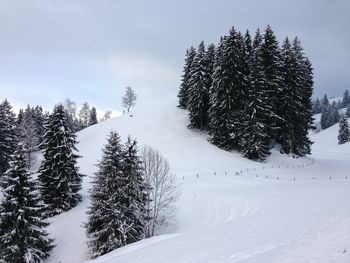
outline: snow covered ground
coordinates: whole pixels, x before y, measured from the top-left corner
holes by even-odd
[[[337,125],[314,135],[313,154],[308,158],[294,158],[280,155],[276,149],[265,163],[260,163],[241,158],[239,154],[226,152],[208,143],[205,135],[196,133],[186,128],[187,122],[186,112],[178,109],[173,105],[135,112],[133,117],[124,115],[85,129],[78,135],[81,172],[86,174],[83,189],[84,200],[77,207],[66,213],[54,217],[48,230],[55,239],[56,246],[47,262],[75,263],[89,260],[89,256],[83,224],[86,220],[86,211],[89,201],[87,196],[90,182],[101,154],[101,150],[107,135],[112,130],[116,130],[125,141],[127,134],[137,138],[140,145],[146,144],[159,150],[168,160],[181,185],[182,195],[178,203],[178,210],[176,214],[176,227],[172,228],[169,234],[161,235],[124,247],[92,261],[92,263],[105,263],[124,262],[128,263],[187,262],[229,263],[234,262],[350,262],[350,143],[339,146],[337,142]]]

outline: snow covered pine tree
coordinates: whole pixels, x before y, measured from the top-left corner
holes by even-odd
[[[5,173],[1,180],[4,187],[3,191],[4,199],[0,207],[0,262],[27,263],[33,263],[40,262],[49,255],[49,251],[53,248],[52,241],[44,229],[49,224],[42,219],[43,206],[41,204],[35,182],[31,180],[27,167],[26,155],[22,144],[19,144],[13,156],[13,160],[11,161],[9,170]]]
[[[188,93],[189,87],[190,73],[194,59],[196,55],[196,50],[195,50],[192,45],[191,48],[187,50],[186,55],[182,78],[180,88],[178,95],[179,100],[179,104],[178,106],[183,109],[187,109],[188,105]]]
[[[42,146],[44,154],[44,160],[39,170],[40,191],[44,202],[47,206],[47,216],[55,215],[68,210],[77,205],[81,199],[81,195],[78,193],[81,188],[82,179],[83,175],[78,172],[79,168],[76,166],[78,155],[73,152],[78,150],[75,148],[76,140],[76,136],[68,127],[66,120],[66,115],[62,105],[56,105],[45,126],[46,130]]]
[[[17,136],[15,127],[16,125],[15,115],[12,111],[12,108],[9,102],[5,99],[0,105],[0,177],[9,167],[9,163],[16,146],[16,142]]]
[[[339,144],[343,144],[350,141],[350,135],[349,124],[347,120],[347,116],[346,114],[342,114],[340,120],[339,125],[339,129],[338,142]]]
[[[144,227],[146,223],[144,220],[145,208],[145,202],[144,185],[142,177],[139,158],[137,155],[136,142],[129,139],[125,146],[122,145],[119,135],[115,132],[111,132],[108,138],[103,152],[102,159],[98,165],[99,169],[92,183],[91,198],[91,205],[88,211],[88,221],[86,225],[88,236],[90,240],[88,244],[92,251],[92,256],[97,257],[113,250],[144,238]]]

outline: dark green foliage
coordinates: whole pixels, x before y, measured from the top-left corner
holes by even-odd
[[[211,83],[211,75],[209,69],[209,63],[205,49],[204,43],[202,41],[199,46],[198,50],[191,67],[189,83],[188,98],[188,103],[187,107],[189,111],[189,116],[190,122],[189,127],[195,129],[206,130],[208,125],[209,94],[209,91]]]
[[[15,115],[12,111],[12,107],[6,98],[0,105],[0,177],[9,167],[9,163],[12,155],[16,147],[17,141],[16,122]]]
[[[242,151],[243,156],[252,159],[256,159],[265,160],[269,153],[269,138],[267,132],[266,119],[269,115],[271,110],[270,104],[268,103],[269,99],[264,92],[267,85],[265,75],[263,70],[261,52],[259,44],[256,44],[251,52],[251,55],[249,60],[250,64],[250,72],[249,79],[252,85],[249,85],[247,94],[246,114],[245,129],[243,137],[244,138],[243,142]],[[259,31],[257,31],[256,39],[259,39]]]
[[[188,89],[188,108],[190,112],[190,128],[205,130],[207,119],[208,123],[209,140],[217,146],[226,150],[239,149],[244,156],[253,159],[265,159],[269,153],[269,149],[277,143],[281,144],[281,152],[302,156],[309,154],[312,143],[308,137],[309,130],[313,128],[313,111],[311,99],[313,88],[313,76],[311,63],[305,55],[297,37],[291,44],[286,38],[281,51],[276,37],[270,26],[267,26],[263,35],[257,29],[253,42],[248,30],[244,36],[233,28],[228,35],[221,38],[215,53],[213,67],[207,66],[209,61],[213,61],[204,56],[204,43],[200,45],[187,79],[191,79]],[[318,101],[317,110],[329,108],[326,95],[322,103]],[[211,73],[209,93],[205,85],[207,72]],[[332,118],[337,119],[337,111],[332,111]],[[205,114],[208,106],[209,106],[208,115]],[[332,108],[336,108],[340,105],[333,105]],[[344,98],[348,98],[345,93]]]
[[[185,65],[184,67],[180,89],[178,94],[179,102],[179,107],[187,110],[189,94],[188,96],[189,87],[190,73],[193,62],[196,55],[196,50],[192,47],[186,51]]]
[[[78,193],[81,188],[82,179],[83,175],[78,172],[77,161],[78,155],[75,153],[76,135],[71,132],[67,125],[65,112],[62,105],[56,105],[52,114],[48,119],[45,127],[46,131],[44,136],[44,140],[42,145],[44,156],[44,160],[39,170],[40,191],[47,208],[47,215],[51,216],[68,210],[77,205],[77,204],[81,199],[81,195]]]
[[[313,112],[314,114],[318,114],[322,112],[322,105],[320,100],[319,99],[318,97],[313,103]]]
[[[347,120],[348,117],[344,114],[342,114],[340,120],[339,125],[339,129],[338,142],[339,144],[343,144],[350,141],[350,135],[349,124]]]
[[[328,105],[328,107],[325,107],[321,115],[321,127],[322,129],[326,129],[332,126],[337,123],[340,119],[340,116],[338,111],[334,106]]]
[[[240,141],[239,135],[242,130],[243,103],[243,91],[245,86],[243,69],[242,64],[242,52],[239,48],[242,44],[242,37],[232,28],[229,35],[223,38],[218,47],[215,59],[211,97],[210,99],[211,105],[209,112],[210,118],[210,126],[211,142],[220,147],[221,148],[229,150],[239,147]]]
[[[86,225],[87,231],[89,238],[89,247],[91,248],[93,257],[100,256],[113,250],[144,238],[145,217],[145,205],[146,199],[145,190],[139,158],[137,154],[136,141],[132,141],[129,137],[125,146],[122,146],[119,135],[115,132],[111,132],[103,151],[102,159],[98,165],[98,170],[92,183],[91,198],[91,205],[88,211],[88,221]]]
[[[96,108],[94,107],[92,107],[90,111],[89,120],[89,126],[93,125],[98,123],[97,116]]]
[[[261,50],[262,62],[263,70],[265,74],[266,82],[265,94],[270,98],[268,103],[271,110],[267,120],[265,120],[268,128],[268,133],[270,141],[270,144],[274,142],[272,141],[277,138],[277,134],[282,121],[281,112],[277,110],[281,101],[281,97],[283,85],[283,80],[282,67],[283,65],[281,55],[281,51],[276,37],[269,24],[266,29],[263,37],[263,41],[261,45]]]
[[[0,209],[0,261],[19,263],[29,263],[40,262],[49,255],[49,252],[52,248],[52,241],[44,229],[48,224],[42,217],[43,207],[36,187],[36,183],[30,179],[29,173],[26,168],[27,163],[25,159],[25,153],[22,144],[19,144],[15,153],[9,169],[2,178],[2,185],[5,186],[3,190],[4,199],[1,204]]]

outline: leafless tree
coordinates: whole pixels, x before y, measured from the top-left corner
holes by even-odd
[[[84,128],[88,127],[90,112],[90,104],[89,106],[88,102],[84,102],[84,103],[79,113],[79,115],[80,119],[83,124]]]
[[[102,122],[111,118],[111,114],[112,112],[108,110],[108,111],[105,112],[103,116],[100,120],[100,122]]]
[[[170,216],[173,212],[175,203],[180,195],[179,187],[176,182],[175,175],[170,173],[168,160],[161,155],[158,151],[150,147],[144,146],[141,152],[141,157],[145,176],[145,180],[148,186],[147,193],[149,202],[147,207],[149,222],[148,226],[146,228],[146,237],[150,237],[153,236],[157,227],[163,225],[166,221],[167,216]]]
[[[131,87],[126,87],[125,95],[122,98],[122,107],[124,107],[127,111],[129,113],[131,107],[134,107],[136,102],[137,97],[134,91]]]

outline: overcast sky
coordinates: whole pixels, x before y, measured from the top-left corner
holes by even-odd
[[[233,25],[239,30],[255,32],[256,28],[264,28],[267,24],[271,25],[280,41],[287,35],[291,38],[298,36],[314,67],[315,85],[314,96],[322,96],[325,92],[331,96],[340,96],[345,89],[350,89],[350,1],[265,0],[248,1],[216,0],[207,1],[173,0],[114,1],[110,0],[0,0],[0,100],[6,97],[17,107],[40,104],[49,109],[56,103],[69,97],[80,103],[86,101],[102,110],[120,110],[120,98],[126,86],[132,86],[139,96],[139,105],[152,104],[156,98],[163,101],[176,95],[182,71],[185,50],[192,45],[197,46],[202,39],[207,43],[217,43],[220,37],[228,32]]]

